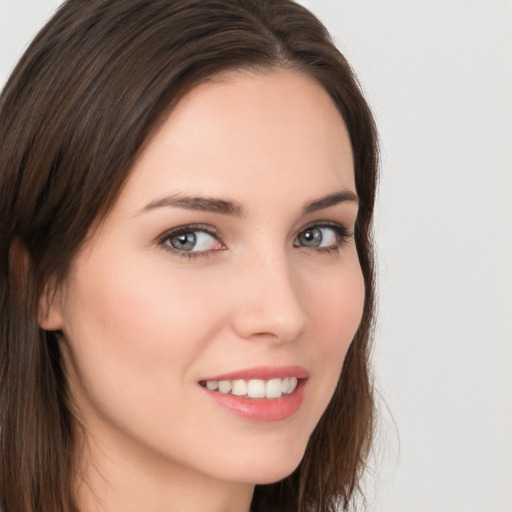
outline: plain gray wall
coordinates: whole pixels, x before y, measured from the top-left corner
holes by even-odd
[[[382,176],[376,223],[379,250],[380,310],[374,357],[379,391],[390,411],[381,403],[383,418],[380,439],[380,462],[374,462],[367,484],[370,512],[512,512],[512,20],[511,0],[351,0],[303,0],[326,24],[358,74],[377,118],[382,140]],[[34,33],[59,4],[57,0],[0,0],[0,86]]]

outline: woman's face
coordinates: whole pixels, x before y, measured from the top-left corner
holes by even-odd
[[[177,106],[147,144],[112,210],[77,257],[42,326],[63,331],[61,342],[73,405],[90,438],[108,458],[152,470],[173,471],[231,482],[262,483],[280,480],[298,465],[310,436],[334,392],[345,355],[362,316],[364,286],[353,235],[358,206],[355,190],[352,155],[347,130],[330,97],[315,81],[297,71],[285,70],[258,74],[232,72],[193,89]]]

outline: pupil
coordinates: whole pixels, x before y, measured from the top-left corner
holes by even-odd
[[[302,236],[302,241],[303,245],[306,245],[312,247],[316,247],[320,245],[322,241],[322,234],[319,228],[314,228],[316,229],[311,229],[304,232]]]
[[[188,233],[186,234],[182,234],[172,238],[171,241],[171,245],[175,248],[181,250],[192,250],[196,243],[196,235],[193,233]]]

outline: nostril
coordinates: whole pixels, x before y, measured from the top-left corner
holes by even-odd
[[[305,315],[298,307],[295,311],[291,310],[285,313],[278,311],[278,308],[269,304],[263,306],[258,308],[247,308],[239,309],[235,314],[233,320],[233,328],[239,336],[245,339],[274,342],[288,342],[293,341],[299,337],[304,327],[305,321]]]

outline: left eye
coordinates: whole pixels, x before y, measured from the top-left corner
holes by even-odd
[[[211,234],[203,230],[194,229],[188,229],[173,233],[172,232],[167,234],[163,241],[164,244],[173,249],[183,252],[204,252],[212,250],[222,249],[223,245]]]
[[[347,236],[342,227],[340,226],[312,226],[300,232],[297,236],[294,242],[294,246],[299,246],[315,248],[322,248],[337,247]]]

